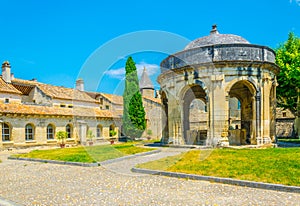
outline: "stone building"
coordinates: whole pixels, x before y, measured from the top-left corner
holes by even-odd
[[[296,118],[290,110],[281,108],[277,108],[276,111],[276,136],[278,139],[283,138],[290,138],[295,137],[296,134],[295,129],[295,118]]]
[[[117,95],[94,92],[88,92],[84,90],[84,81],[81,79],[76,80],[76,88],[68,88],[46,84],[39,82],[35,79],[29,80],[25,80],[16,78],[12,75],[10,65],[7,61],[2,64],[2,75],[0,79],[0,148],[11,147],[25,147],[29,146],[58,144],[55,135],[59,131],[66,131],[68,134],[67,143],[72,144],[86,144],[88,131],[91,131],[94,137],[92,141],[96,142],[110,139],[120,137],[121,122],[123,110],[123,97]],[[151,111],[151,107],[160,107],[160,100],[153,97],[144,97],[144,102],[146,111]],[[112,137],[110,133],[111,130],[117,131],[116,135]]]
[[[214,145],[221,144],[226,145],[230,144],[234,145],[251,144],[265,144],[275,141],[276,83],[276,75],[279,71],[279,67],[275,63],[275,54],[273,50],[265,46],[251,44],[246,40],[240,36],[228,34],[221,34],[217,31],[217,27],[213,26],[210,35],[194,40],[185,47],[184,50],[169,56],[161,62],[161,73],[158,79],[161,89],[162,108],[166,117],[166,125],[163,131],[163,141],[166,143],[171,142],[174,144],[199,144]],[[197,105],[198,113],[195,117],[195,105]]]
[[[147,128],[144,134],[142,135],[147,136],[152,136],[153,138],[160,139],[161,137],[161,132],[162,128],[161,121],[162,123],[161,116],[161,103],[160,98],[155,97],[155,91],[154,86],[152,82],[148,76],[146,71],[146,67],[144,69],[139,82],[140,91],[142,95],[143,99],[143,104],[146,114],[146,120]]]

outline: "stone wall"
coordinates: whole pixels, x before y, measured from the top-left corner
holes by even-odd
[[[72,129],[72,135],[70,139],[67,139],[69,143],[85,143],[86,139],[87,131],[91,130],[94,136],[94,141],[102,139],[108,139],[111,137],[109,135],[110,125],[114,125],[114,128],[117,133],[115,137],[119,136],[118,132],[119,130],[118,123],[113,120],[106,119],[86,118],[81,118],[61,116],[56,116],[30,115],[24,115],[20,116],[16,115],[9,115],[7,116],[2,116],[2,120],[3,122],[0,126],[0,136],[2,137],[2,124],[5,123],[9,125],[10,129],[10,141],[2,141],[2,138],[0,140],[0,147],[9,147],[13,146],[15,147],[22,146],[20,147],[39,145],[56,144],[57,142],[56,138],[52,139],[47,139],[47,127],[49,124],[53,125],[54,133],[61,131],[66,131],[66,125],[70,124]],[[33,140],[25,140],[25,126],[30,123],[34,129],[34,136]],[[96,137],[97,131],[97,126],[101,125],[102,130],[101,133],[102,133],[100,137]],[[82,124],[86,130],[84,134],[81,133],[81,128]]]
[[[286,110],[282,108],[277,108],[276,111],[276,134],[277,138],[290,138],[295,136],[294,128],[295,118],[295,117],[288,109]]]

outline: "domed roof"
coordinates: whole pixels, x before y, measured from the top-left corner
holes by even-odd
[[[185,48],[185,50],[201,47],[210,45],[221,44],[250,44],[248,41],[240,36],[229,34],[219,34],[219,32],[217,30],[217,26],[215,25],[213,25],[209,35],[204,37],[199,38],[189,43]]]

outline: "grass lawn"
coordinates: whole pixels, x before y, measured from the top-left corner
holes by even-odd
[[[34,158],[41,159],[58,160],[62,161],[79,162],[91,163],[96,162],[100,162],[105,160],[112,159],[124,156],[138,153],[145,152],[153,150],[153,149],[138,147],[131,143],[118,144],[112,145],[90,146],[86,147],[66,148],[59,149],[41,150],[34,150],[28,153],[15,155],[13,156],[19,157]]]
[[[300,148],[270,148],[268,149],[241,149],[237,150],[231,149],[218,149],[212,150],[210,155],[206,158],[202,158],[203,155],[207,156],[208,151],[192,150],[183,154],[154,161],[138,165],[139,168],[145,168],[157,170],[163,170],[168,171],[203,175],[208,176],[225,177],[237,179],[280,184],[289,185],[300,186]]]

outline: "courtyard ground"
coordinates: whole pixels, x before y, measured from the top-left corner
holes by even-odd
[[[165,156],[174,155],[178,154],[178,149],[170,148],[165,148],[163,152],[142,157],[138,157],[107,165],[100,167],[93,167],[89,168],[83,167],[51,164],[23,161],[7,160],[7,156],[13,152],[0,152],[0,158],[3,162],[0,165],[1,169],[0,178],[0,197],[4,198],[22,205],[299,205],[300,199],[300,194],[273,191],[206,182],[181,179],[150,175],[144,175],[134,174],[130,172],[130,167],[136,164],[161,158]]]

